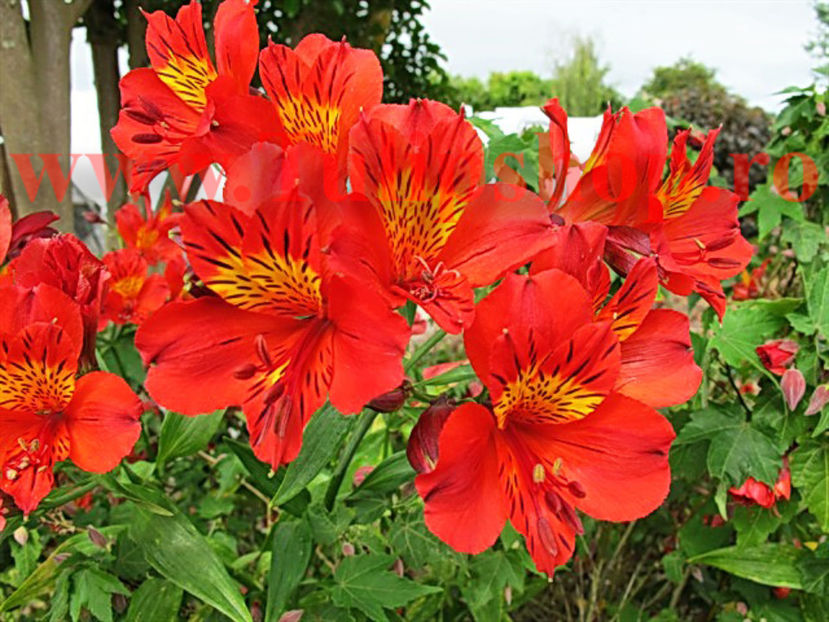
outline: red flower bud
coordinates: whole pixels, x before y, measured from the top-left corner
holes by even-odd
[[[762,363],[768,370],[777,375],[781,375],[785,372],[786,366],[792,362],[799,347],[797,343],[791,340],[775,340],[767,342],[763,345],[756,348],[756,352]]]
[[[428,408],[421,414],[410,435],[407,450],[407,457],[413,468],[419,473],[429,473],[434,469],[438,459],[439,447],[438,443],[440,434],[447,419],[456,406],[453,400],[445,396],[441,396]]]
[[[404,380],[400,386],[371,400],[366,406],[378,412],[387,413],[395,412],[403,406],[411,394],[412,385],[408,380]]]
[[[785,371],[781,380],[781,388],[786,402],[790,410],[794,411],[805,394],[806,388],[806,382],[802,373],[794,367]]]
[[[792,589],[788,587],[776,587],[772,589],[774,596],[778,599],[784,599],[788,597]]]
[[[352,480],[354,487],[359,487],[364,481],[370,472],[371,473],[374,469],[374,467],[370,465],[366,465],[358,468],[355,472]]]
[[[818,414],[829,401],[829,385],[821,385],[816,388],[811,397],[807,408],[804,414],[808,416]]]
[[[290,610],[285,613],[279,618],[278,622],[299,622],[303,616],[304,610],[298,609],[300,610]]]

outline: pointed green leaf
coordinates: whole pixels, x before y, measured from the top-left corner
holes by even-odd
[[[182,589],[169,581],[158,578],[149,578],[133,593],[124,622],[143,622],[147,621],[160,622],[174,622],[179,619],[178,614],[182,598]]]
[[[266,622],[276,622],[284,612],[291,595],[304,576],[310,559],[312,547],[312,536],[308,524],[302,520],[280,521],[273,529],[272,555],[268,583]]]
[[[211,414],[189,417],[171,412],[166,413],[160,433],[157,463],[161,465],[174,458],[191,455],[205,448],[220,426],[224,413],[222,409]]]
[[[803,589],[803,584],[798,564],[805,553],[791,545],[783,544],[764,544],[756,547],[738,547],[734,546],[713,550],[689,559],[689,563],[700,563],[718,568],[736,576],[762,584],[777,587],[789,587],[795,589]]]
[[[810,440],[803,443],[791,453],[789,459],[793,484],[801,494],[803,501],[810,513],[814,515],[824,532],[829,532],[829,443]]]

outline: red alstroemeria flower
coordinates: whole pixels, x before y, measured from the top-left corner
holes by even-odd
[[[217,161],[225,166],[256,141],[275,139],[278,135],[278,124],[272,108],[264,97],[250,93],[249,86],[256,67],[259,39],[254,10],[255,1],[224,0],[218,8],[214,22],[216,66],[211,61],[205,40],[201,5],[194,0],[179,10],[175,21],[161,10],[145,15],[148,21],[146,40],[151,67],[132,70],[120,82],[122,108],[118,123],[112,131],[113,141],[133,162],[131,191],[142,191],[156,174],[174,164],[186,175],[200,170]]]
[[[137,250],[128,248],[107,253],[102,259],[110,275],[108,286],[103,302],[99,328],[104,328],[109,320],[117,324],[133,323],[140,325],[150,314],[160,308],[168,299],[170,291],[164,276],[158,273],[150,274],[148,262]]]
[[[381,292],[351,275],[332,269],[322,243],[331,214],[299,191],[300,183],[289,195],[274,196],[247,213],[227,204],[204,201],[186,206],[180,229],[192,268],[215,295],[170,304],[151,316],[139,329],[135,343],[150,368],[145,386],[157,402],[180,413],[194,415],[233,405],[241,405],[248,421],[252,447],[258,457],[275,468],[297,456],[306,422],[327,398],[343,413],[356,413],[371,399],[400,385],[403,379],[402,357],[409,335],[404,318],[391,310]],[[293,170],[294,164],[276,161],[276,165]],[[267,196],[254,188],[250,196]]]
[[[652,107],[634,114],[626,108],[615,114],[606,111],[603,125],[593,152],[585,164],[582,176],[568,196],[564,194],[569,147],[566,112],[552,99],[543,109],[551,119],[549,141],[552,151],[548,158],[560,169],[545,180],[551,210],[569,223],[591,221],[610,227],[606,252],[611,263],[625,274],[639,256],[654,254],[658,261],[660,280],[670,290],[683,296],[697,291],[722,316],[726,306],[721,281],[739,274],[750,260],[754,249],[741,235],[737,218],[737,195],[727,190],[706,185],[713,160],[713,147],[719,130],[710,131],[694,165],[687,159],[686,144],[691,130],[677,132],[672,149],[668,177],[661,182],[666,155],[667,131],[663,110]]]
[[[530,272],[534,274],[553,268],[564,271],[578,280],[591,297],[595,321],[609,321],[621,345],[621,365],[615,390],[655,408],[684,403],[696,393],[702,378],[702,370],[695,364],[688,317],[673,309],[653,309],[659,286],[657,263],[653,257],[642,258],[635,263],[618,291],[608,300],[610,281],[608,266],[602,261],[608,228],[604,226],[590,222],[562,226],[555,233],[553,246],[533,260]]]
[[[180,215],[173,213],[173,205],[168,191],[161,206],[155,212],[147,206],[145,215],[139,206],[132,203],[126,204],[117,210],[115,214],[116,227],[126,247],[136,249],[151,264],[170,261],[181,256],[182,252],[180,248],[169,236],[171,229],[176,226]]]
[[[783,375],[788,367],[793,361],[799,349],[799,345],[795,341],[787,339],[779,339],[769,341],[762,345],[755,348],[755,350],[763,366],[772,373],[779,375]]]
[[[441,432],[437,465],[433,471],[419,475],[414,482],[425,503],[425,521],[430,530],[458,551],[478,554],[497,540],[507,518],[524,537],[538,570],[551,574],[572,555],[575,535],[583,532],[575,507],[600,520],[630,521],[656,510],[667,495],[670,483],[668,452],[675,432],[658,411],[615,390],[621,365],[620,346],[610,322],[594,322],[591,297],[574,278],[554,268],[529,277],[511,274],[479,304],[475,321],[465,334],[465,348],[475,371],[490,391],[492,409],[473,403],[463,404],[450,415]]]
[[[271,42],[260,54],[259,67],[263,85],[275,108],[281,124],[282,135],[279,144],[284,147],[304,143],[314,145],[336,161],[340,179],[344,180],[345,167],[350,129],[357,122],[360,111],[367,111],[381,102],[383,87],[382,69],[376,55],[370,50],[352,48],[346,41],[335,42],[320,34],[310,34],[302,39],[294,49]]]
[[[460,333],[474,318],[473,288],[487,285],[524,263],[550,244],[551,222],[542,201],[535,194],[507,183],[480,185],[483,169],[483,147],[473,127],[460,115],[441,103],[425,100],[413,100],[407,105],[379,105],[362,117],[352,130],[349,163],[350,178],[355,191],[367,197],[370,205],[354,204],[344,212],[344,226],[350,230],[341,237],[343,254],[351,256],[370,269],[388,291],[395,307],[409,299],[420,305],[447,332]]]
[[[84,343],[81,356],[81,367],[95,366],[95,344],[101,307],[109,275],[103,263],[74,235],[64,234],[55,237],[30,241],[19,255],[9,266],[15,284],[25,288],[32,288],[40,284],[46,284],[62,291],[80,307],[84,328]]]
[[[783,466],[773,487],[759,481],[752,477],[748,477],[740,487],[733,487],[728,490],[738,503],[749,506],[755,504],[767,509],[772,507],[779,499],[789,499],[791,494],[791,476],[788,464],[787,458],[783,459]]]
[[[0,267],[7,259],[12,260],[19,254],[26,243],[33,239],[56,236],[57,231],[48,226],[59,217],[52,212],[46,211],[38,212],[30,214],[13,222],[8,200],[0,194]]]
[[[42,284],[34,290],[6,286],[0,293],[0,428],[0,489],[11,495],[23,513],[30,513],[53,486],[53,465],[68,458],[83,470],[100,473],[110,470],[130,451],[140,433],[141,402],[123,379],[105,372],[93,372],[77,378],[78,360],[83,343],[83,332],[79,308],[62,293]]]

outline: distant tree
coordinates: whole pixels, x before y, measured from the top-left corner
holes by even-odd
[[[541,105],[550,97],[552,81],[543,78],[531,71],[511,71],[509,72],[491,72],[485,84],[475,77],[467,78],[456,76],[451,79],[450,84],[453,91],[450,95],[449,100],[452,105],[466,104],[471,106],[475,111],[492,109],[503,106],[520,106]]]
[[[807,43],[805,47],[814,57],[818,64],[813,69],[814,73],[825,82],[829,80],[829,2],[817,1],[813,4],[818,24],[817,32],[814,39]]]
[[[714,89],[725,91],[725,87],[716,80],[716,71],[690,57],[682,57],[674,65],[655,68],[651,79],[643,85],[642,90],[647,94],[653,97],[660,98],[668,94],[674,93],[680,90],[690,88],[710,90]]]
[[[569,55],[555,64],[553,74],[551,96],[556,96],[571,116],[591,116],[601,113],[609,103],[616,107],[621,104],[622,96],[613,88],[604,81],[611,67],[601,64],[595,44],[591,38],[578,36],[574,38],[572,47]]]

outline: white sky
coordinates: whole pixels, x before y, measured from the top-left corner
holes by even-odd
[[[491,71],[528,69],[549,77],[555,58],[567,52],[568,39],[576,34],[593,36],[598,45],[602,61],[610,66],[609,81],[625,95],[630,96],[649,78],[654,67],[671,64],[686,54],[718,70],[717,76],[727,86],[753,103],[771,110],[777,109],[779,100],[773,93],[791,85],[808,85],[812,80],[809,69],[813,62],[803,48],[817,27],[811,0],[580,0],[432,0],[432,10],[424,19],[426,28],[448,57],[447,67],[451,73],[484,77]]]
[[[810,85],[812,60],[803,48],[817,27],[811,0],[431,0],[432,7],[423,20],[428,31],[449,58],[446,65],[451,74],[485,77],[492,71],[528,69],[548,77],[555,58],[567,53],[569,39],[575,34],[592,36],[597,42],[602,61],[611,67],[608,80],[626,96],[631,96],[650,77],[653,67],[670,64],[686,54],[716,69],[719,80],[752,103],[773,111],[779,108],[781,97],[773,94],[790,85]],[[73,30],[72,61],[72,149],[74,153],[97,153],[100,149],[96,102],[92,79],[91,56],[83,28]],[[73,179],[95,200],[103,199],[88,159],[79,160]],[[124,57],[121,70],[127,70]]]

